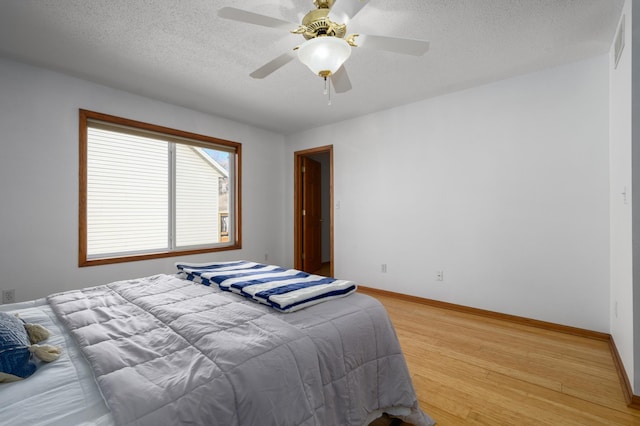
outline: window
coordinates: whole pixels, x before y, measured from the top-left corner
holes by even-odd
[[[79,266],[85,266],[234,249],[241,249],[240,208],[240,182],[241,144],[80,109],[80,143]]]

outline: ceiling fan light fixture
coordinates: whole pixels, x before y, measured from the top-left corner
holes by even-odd
[[[344,63],[349,57],[351,53],[351,47],[344,39],[331,36],[321,36],[305,41],[297,50],[299,60],[304,64],[315,74],[325,78],[335,73]]]

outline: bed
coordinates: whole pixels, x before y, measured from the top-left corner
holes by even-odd
[[[434,425],[433,420],[420,409],[394,329],[382,305],[373,298],[350,290],[324,298],[313,295],[314,303],[297,303],[295,311],[281,311],[264,299],[262,304],[241,291],[247,285],[235,285],[235,292],[217,283],[244,282],[240,277],[226,274],[224,280],[207,279],[205,274],[191,274],[183,268],[178,274],[162,274],[55,294],[40,300],[0,306],[0,311],[18,314],[23,321],[41,324],[49,329],[51,336],[46,343],[62,347],[61,358],[50,363],[40,363],[36,372],[25,380],[0,384],[0,419],[7,424],[112,425],[172,425],[187,424],[210,425],[367,425],[385,412],[417,426]],[[259,282],[253,275],[244,281]]]

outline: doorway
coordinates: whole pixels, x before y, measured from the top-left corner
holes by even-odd
[[[333,277],[334,273],[333,238],[333,145],[320,147],[301,151],[294,152],[294,267],[303,271]]]

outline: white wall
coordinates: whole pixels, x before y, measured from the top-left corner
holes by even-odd
[[[638,117],[640,110],[640,8],[640,2],[636,0],[631,12],[632,30],[632,44],[631,48],[632,64],[632,104],[631,108],[632,114],[631,126],[632,136],[632,178],[633,198],[640,200],[640,121]],[[632,213],[633,243],[633,320],[634,362],[635,366],[640,365],[640,350],[636,350],[635,342],[640,342],[640,208],[635,208]],[[632,386],[636,394],[640,389],[640,368],[634,368]]]
[[[287,137],[287,156],[295,151],[325,145],[328,131],[334,136],[334,200],[342,206],[335,213],[335,276],[356,280],[366,286],[604,332],[609,332],[608,57],[603,56],[361,117]],[[292,169],[287,162],[287,223],[292,223]],[[433,280],[436,270],[444,270],[444,282]],[[292,245],[287,245],[286,259],[292,259]],[[382,263],[388,264],[388,273],[381,273]],[[292,241],[290,225],[285,242]]]
[[[0,290],[16,288],[16,300],[24,300],[42,297],[52,292],[105,283],[115,280],[173,271],[173,262],[184,259],[173,258],[78,268],[78,109],[82,108],[243,143],[242,193],[243,197],[243,250],[188,257],[194,261],[246,258],[263,261],[266,253],[272,263],[284,263],[283,217],[284,153],[283,136],[223,119],[94,84],[57,73],[0,58]]]
[[[632,68],[632,38],[631,1],[626,1],[622,11],[625,17],[625,48],[617,67],[614,69],[613,45],[610,54],[610,174],[611,254],[611,266],[610,289],[611,293],[610,322],[610,331],[634,389],[638,390],[638,385],[634,383],[634,329],[633,278],[632,219],[632,203],[633,199],[632,186]]]
[[[18,300],[32,299],[57,291],[172,270],[176,258],[81,268],[77,268],[78,139],[77,110],[83,108],[237,141],[243,143],[243,250],[190,257],[195,260],[244,258],[262,260],[267,252],[271,263],[290,265],[293,259],[292,152],[326,144],[326,131],[342,136],[334,145],[335,199],[342,207],[335,211],[335,273],[368,286],[605,332],[609,332],[609,309],[608,58],[601,57],[424,101],[287,137],[285,146],[282,136],[241,124],[97,85],[50,71],[0,59],[0,128],[2,132],[0,163],[0,289],[15,288]],[[444,270],[444,282],[433,281],[435,270]],[[389,266],[386,274],[379,272],[382,262]]]

